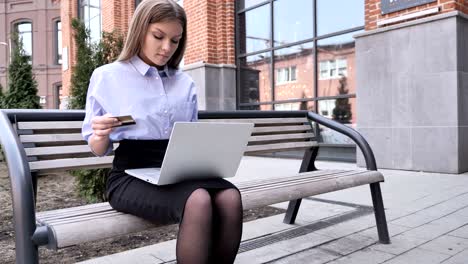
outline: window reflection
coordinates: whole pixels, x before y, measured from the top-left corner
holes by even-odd
[[[265,49],[271,47],[271,39],[270,35],[271,30],[270,21],[270,16],[269,5],[265,5],[255,9],[251,10],[240,16],[240,27],[241,31],[240,42],[240,53],[249,53]]]
[[[240,0],[239,3],[239,9],[245,9],[253,6],[258,4],[266,2],[265,0]]]
[[[305,43],[303,44],[281,49],[274,51],[275,79],[275,85],[274,89],[275,93],[275,100],[278,101],[296,99],[314,98],[313,80],[314,76],[313,57],[313,43]],[[299,109],[299,102],[295,110]]]
[[[355,42],[352,36],[357,33],[355,32],[349,34],[341,35],[335,37],[319,40],[317,45],[318,59],[318,96],[331,96],[347,94],[355,94],[356,89],[355,54]]]
[[[339,122],[347,126],[352,128],[356,128],[356,98],[341,98],[343,99],[326,100],[322,100],[318,101],[318,110],[319,114],[326,117]],[[334,144],[354,144],[354,142],[348,137],[338,132],[328,128],[324,126],[320,126],[320,138],[323,143]]]
[[[365,17],[364,12],[365,7],[364,0],[317,0],[317,34],[318,36],[352,28],[363,26]]]
[[[278,0],[274,2],[274,45],[278,46],[303,40],[308,39],[313,37],[313,1],[307,0],[295,0],[293,5],[290,0]]]
[[[356,111],[355,98],[337,98],[339,99],[323,100],[318,100],[318,106],[319,114],[326,117],[344,124],[355,123],[356,117]]]
[[[101,26],[101,19],[100,0],[80,0],[80,11],[81,17],[86,27],[90,32],[91,42],[97,43],[101,38],[102,29]]]
[[[271,109],[274,104],[274,110],[304,110],[315,111],[321,109],[323,115],[332,118],[336,101],[343,98],[328,100],[337,96],[342,97],[350,102],[350,115],[338,115],[341,123],[353,122],[355,118],[353,104],[356,90],[355,83],[355,43],[352,36],[364,27],[364,0],[339,1],[335,0],[249,0],[243,0],[239,2],[237,11],[252,8],[251,10],[241,12],[237,17],[238,33],[238,48],[237,52],[240,77],[239,88],[239,100],[241,109]],[[256,102],[268,104],[255,107],[242,105]],[[268,49],[268,53],[250,55]],[[355,30],[347,34],[339,33],[346,30]],[[274,55],[272,63],[269,56],[270,53]],[[317,42],[317,47],[313,46],[315,37]],[[331,36],[324,40],[323,35]],[[275,66],[271,70],[270,62]],[[316,27],[318,32],[313,32]],[[257,56],[263,56],[260,60]],[[316,20],[313,13],[317,15]],[[281,47],[292,45],[286,48]]]
[[[31,62],[32,56],[32,52],[33,48],[32,43],[32,23],[28,22],[21,22],[17,24],[16,25],[16,31],[18,35],[19,41],[21,41],[23,50],[24,50],[25,54],[25,55],[29,56]]]
[[[55,25],[56,34],[55,32],[56,40],[56,60],[56,64],[62,64],[62,36],[61,25],[61,21],[57,21]]]
[[[272,100],[271,83],[271,60],[270,53],[261,53],[253,56],[249,56],[241,60],[240,71],[241,71],[240,86],[240,103],[255,103],[271,101]],[[260,106],[253,106],[247,109],[256,110],[262,110],[271,109],[271,106],[265,105]]]

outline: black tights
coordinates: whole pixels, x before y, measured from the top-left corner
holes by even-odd
[[[179,264],[195,263],[199,264],[206,263],[233,263],[235,259],[240,243],[242,231],[242,207],[240,193],[234,189],[228,189],[217,192],[212,195],[205,189],[196,189],[189,197],[185,206],[183,219],[180,224],[176,248],[177,262]]]

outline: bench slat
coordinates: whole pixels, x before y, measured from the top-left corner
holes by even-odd
[[[67,146],[45,147],[41,147],[25,148],[26,155],[29,156],[55,155],[59,153],[60,154],[72,154],[87,153],[91,153],[91,148],[87,145],[69,145],[71,146]],[[119,143],[114,143],[113,148],[115,149],[114,150],[118,147]]]
[[[247,146],[246,150],[244,154],[249,154],[266,152],[283,151],[290,150],[305,149],[318,146],[318,143],[314,141],[306,141],[302,142],[295,142],[279,143],[269,144],[257,145]]]
[[[18,122],[18,125],[19,129],[25,129],[40,130],[61,129],[81,129],[82,127],[83,122],[81,121],[39,121],[37,122]]]
[[[101,203],[96,205],[62,209],[40,213],[36,214],[38,222],[49,227],[55,236],[56,247],[61,248],[95,240],[143,230],[158,225],[128,214],[121,213],[113,210],[108,203]],[[381,173],[377,171],[344,171],[338,170],[328,171],[324,170],[296,174],[297,180],[284,183],[285,179],[292,177],[268,179],[259,185],[259,181],[244,182],[240,188],[244,209],[250,209],[285,201],[297,199],[366,184],[384,181]]]
[[[18,128],[21,129],[41,130],[60,129],[81,129],[83,122],[81,121],[38,121],[36,122],[18,122]],[[271,124],[302,123],[306,123],[308,122],[307,118],[303,117],[304,118],[268,118],[246,119],[200,119],[199,122],[218,122],[241,123]]]
[[[336,175],[350,172],[350,170],[316,170],[318,171],[314,171],[314,175],[312,176],[307,173],[299,173],[295,175],[292,173],[293,176],[286,177],[280,178],[282,179],[276,178],[269,178],[265,179],[253,180],[242,182],[236,183],[235,185],[240,189],[247,190],[248,188],[252,188],[258,186],[279,182],[287,182],[291,180],[298,179],[308,178],[313,177],[318,177],[325,176],[333,174],[337,174]]]
[[[80,133],[69,133],[67,134],[42,134],[24,135],[20,135],[21,142],[26,143],[35,143],[58,142],[68,142],[85,141]],[[308,125],[301,125],[299,126],[283,126],[261,127],[255,127],[252,133],[271,133],[288,132],[292,132],[311,131],[311,127]],[[302,133],[306,134],[301,137],[307,138],[305,137],[313,136],[313,133]]]
[[[48,160],[29,162],[30,169],[34,171],[39,170],[65,170],[79,168],[96,168],[111,167],[114,156],[106,156],[104,157],[96,157],[78,158],[62,159]]]
[[[291,132],[309,131],[313,130],[312,129],[310,125],[298,125],[294,126],[276,126],[258,127],[254,127],[252,134],[259,133],[272,133]]]
[[[198,121],[203,122],[217,122],[236,123],[245,123],[266,124],[290,124],[307,123],[308,119],[304,117],[302,118],[264,118],[242,119],[201,119]]]
[[[58,209],[47,211],[38,212],[36,215],[36,218],[41,219],[45,219],[49,217],[53,217],[57,215],[64,215],[76,213],[79,213],[83,211],[93,211],[91,210],[98,211],[107,209],[104,207],[110,208],[110,205],[107,203],[96,203],[94,204],[89,204],[76,207],[71,207]]]
[[[268,184],[256,186],[251,186],[243,189],[243,193],[248,193],[262,191],[270,190],[284,187],[303,184],[307,183],[323,181],[334,179],[354,176],[358,175],[363,172],[354,171],[350,171],[352,172],[345,173],[333,174],[317,176],[312,177],[308,177],[300,179],[291,180],[286,182],[282,181],[283,182],[271,182]]]
[[[242,192],[243,207],[247,209],[259,207],[281,202],[299,199],[305,197],[336,191],[362,185],[384,181],[381,173],[377,171],[361,171],[359,173],[342,177],[327,178],[323,180],[306,182],[307,183],[302,182],[296,185],[295,184],[278,186],[270,188],[266,188],[259,190]]]
[[[272,135],[252,136],[250,137],[249,142],[253,142],[270,141],[289,140],[306,139],[314,138],[314,134],[312,133],[299,133],[297,134],[284,134]]]
[[[85,141],[80,133],[69,133],[67,134],[46,134],[24,135],[20,135],[20,141],[24,143],[30,143],[28,142],[35,143],[56,142],[72,142],[81,141],[85,142]]]

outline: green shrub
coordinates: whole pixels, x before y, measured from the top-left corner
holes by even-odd
[[[17,109],[37,109],[41,108],[39,101],[37,86],[38,86],[32,71],[32,66],[30,63],[30,57],[25,52],[23,48],[22,43],[17,34],[13,33],[11,38],[13,45],[11,62],[8,69],[8,91],[2,97],[2,108]]]
[[[110,169],[106,169],[76,170],[70,171],[71,174],[76,177],[78,183],[78,187],[77,185],[79,195],[87,200],[87,201],[92,203],[97,202],[106,201],[105,190],[105,186],[107,177]]]

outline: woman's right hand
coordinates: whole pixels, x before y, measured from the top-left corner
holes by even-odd
[[[121,122],[116,118],[111,117],[111,114],[107,114],[103,116],[96,116],[92,119],[92,123],[91,126],[93,130],[93,136],[95,140],[100,141],[104,139],[109,139],[109,137],[112,131],[113,131],[113,127],[116,126],[121,125]]]

